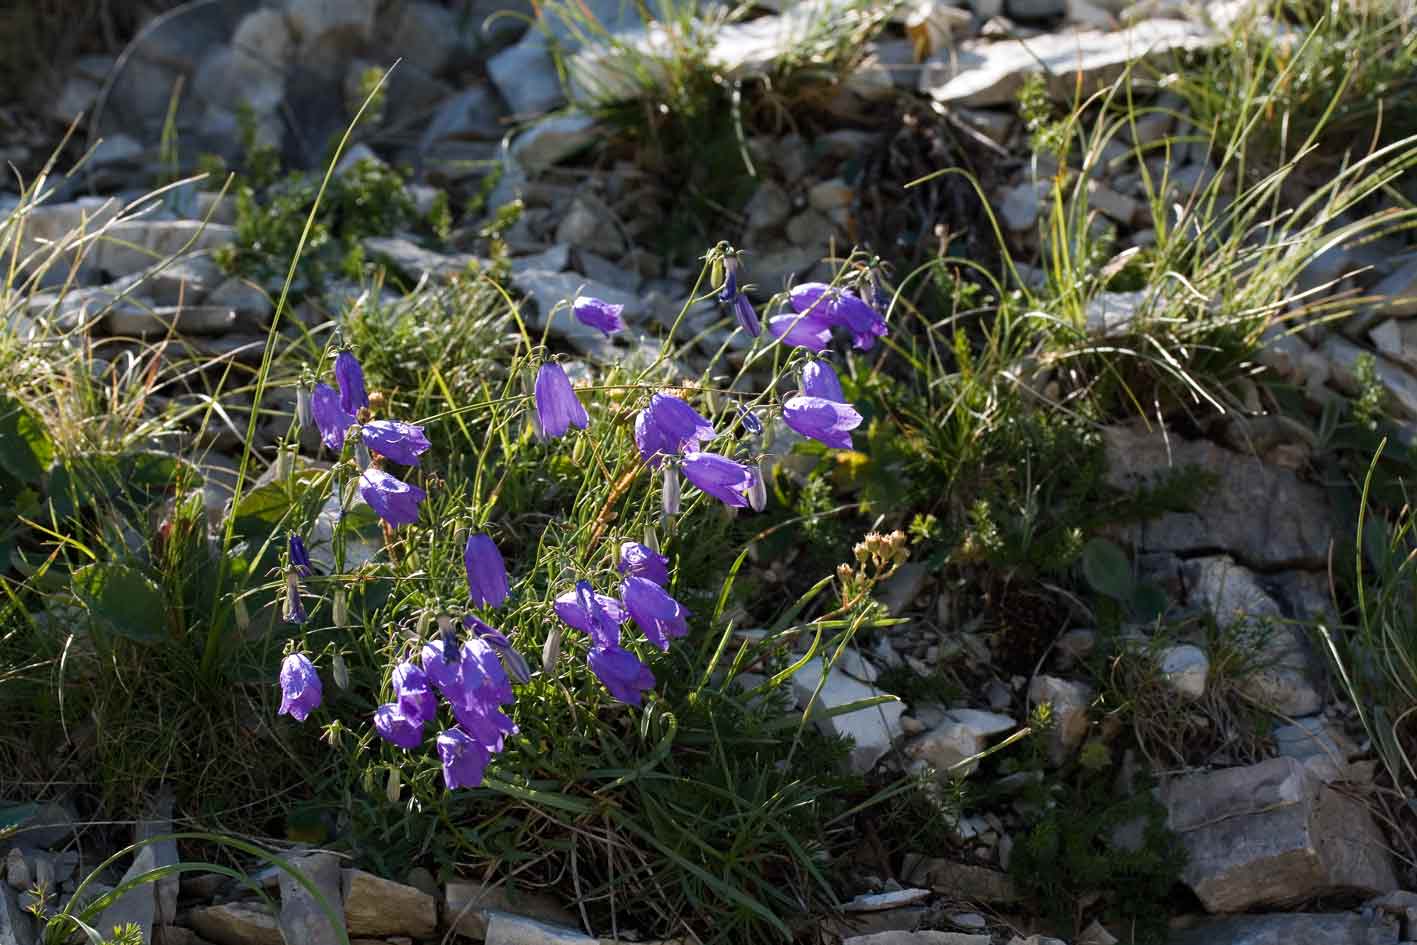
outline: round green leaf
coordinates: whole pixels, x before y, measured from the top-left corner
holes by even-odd
[[[1094,590],[1121,602],[1128,603],[1132,597],[1134,585],[1130,564],[1124,552],[1113,542],[1100,538],[1094,538],[1085,545],[1082,554],[1082,566],[1085,579]]]
[[[161,589],[150,579],[135,569],[119,563],[101,562],[77,569],[72,576],[72,589],[94,619],[113,633],[140,642],[154,642],[165,638],[166,603]]]

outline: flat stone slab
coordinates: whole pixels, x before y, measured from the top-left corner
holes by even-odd
[[[1161,799],[1168,809],[1168,826],[1178,834],[1190,857],[1181,877],[1210,913],[1232,913],[1262,906],[1281,906],[1328,895],[1349,894],[1373,896],[1399,888],[1385,839],[1365,805],[1328,787],[1294,758],[1275,758],[1252,766],[1223,769],[1171,779],[1161,787]]]
[[[927,63],[920,80],[920,91],[941,102],[965,106],[1010,105],[1029,74],[1044,74],[1051,95],[1057,100],[1070,100],[1077,89],[1079,73],[1084,96],[1117,79],[1131,61],[1160,57],[1173,52],[1206,47],[1218,42],[1218,35],[1201,25],[1177,20],[1150,19],[1116,32],[1089,30],[1045,34],[1025,40],[993,41],[977,40],[961,42],[957,50]]]
[[[1169,939],[1169,945],[1396,945],[1399,939],[1396,921],[1377,917],[1369,918],[1354,914],[1282,914],[1233,917],[1206,921],[1186,930],[1174,932]]]

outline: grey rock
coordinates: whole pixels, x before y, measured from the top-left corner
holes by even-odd
[[[2,867],[5,879],[13,889],[21,891],[29,889],[34,883],[33,872],[23,851],[18,847],[13,847],[9,852]]]
[[[188,912],[188,925],[204,938],[219,945],[286,945],[277,920],[263,905],[251,902],[238,901],[194,908]]]
[[[1413,259],[1383,278],[1370,290],[1370,294],[1379,300],[1373,303],[1373,310],[1389,317],[1403,317],[1417,315],[1417,259]]]
[[[1375,895],[1397,889],[1397,882],[1384,837],[1364,805],[1327,787],[1293,758],[1277,758],[1254,765],[1189,775],[1164,782],[1160,792],[1168,811],[1168,826],[1179,835],[1190,857],[1181,877],[1210,912],[1238,912],[1258,906],[1276,906],[1339,893]]]
[[[1088,709],[1095,695],[1094,691],[1085,684],[1046,675],[1034,676],[1029,687],[1029,699],[1034,705],[1051,704],[1051,725],[1046,736],[1050,761],[1055,765],[1062,765],[1077,749],[1086,737],[1089,728]]]
[[[476,939],[487,938],[489,920],[493,914],[517,915],[556,925],[569,927],[577,924],[577,918],[554,896],[530,890],[508,888],[504,886],[488,887],[480,883],[468,881],[450,881],[445,888],[445,920],[451,929],[461,935]]]
[[[1101,292],[1089,300],[1085,308],[1085,325],[1087,333],[1093,337],[1108,338],[1124,334],[1132,330],[1137,316],[1149,304],[1150,294],[1145,291],[1127,292]]]
[[[104,328],[111,335],[129,337],[160,337],[170,334],[185,336],[208,336],[225,334],[233,329],[237,322],[236,313],[227,307],[190,305],[184,306],[169,305],[147,309],[125,306],[115,307],[103,319]]]
[[[862,656],[859,650],[853,646],[848,646],[842,652],[837,664],[839,668],[850,676],[865,683],[874,683],[879,676],[879,672],[873,664]]]
[[[890,931],[844,938],[841,945],[990,945],[992,938],[986,934],[977,934],[928,930],[924,931]]]
[[[1005,7],[1008,16],[1015,19],[1027,20],[1048,19],[1063,16],[1066,12],[1066,4],[1061,0],[1007,0]]]
[[[376,0],[285,0],[286,18],[291,30],[303,46],[320,40],[333,33],[348,33],[360,38],[368,38],[372,31],[375,20]]]
[[[287,942],[300,942],[309,945],[334,945],[341,940],[339,932],[316,897],[290,874],[282,870],[279,874],[280,900],[279,926]],[[320,852],[288,858],[289,865],[316,887],[337,920],[342,914],[342,878],[339,858],[333,854]]]
[[[1335,386],[1353,396],[1361,391],[1362,385],[1358,370],[1359,360],[1365,356],[1373,357],[1376,377],[1379,384],[1387,394],[1390,407],[1397,416],[1406,419],[1417,419],[1417,378],[1385,357],[1368,352],[1338,335],[1328,335],[1319,347],[1320,353],[1327,359]]]
[[[1111,426],[1102,430],[1108,463],[1107,481],[1116,488],[1129,489],[1150,484],[1175,471],[1196,467],[1214,476],[1216,481],[1194,512],[1164,514],[1131,533],[1140,549],[1185,554],[1225,549],[1244,565],[1266,569],[1293,567],[1321,569],[1326,561],[1331,532],[1326,495],[1320,488],[1300,481],[1293,471],[1269,465],[1256,458],[1227,450],[1207,441],[1192,441],[1142,430],[1134,426]]]
[[[203,493],[203,500],[209,527],[214,528],[220,524],[224,517],[226,506],[233,495],[239,465],[235,459],[225,454],[210,452],[194,462],[204,476]]]
[[[439,71],[449,64],[465,38],[460,34],[458,16],[445,6],[425,0],[406,0],[395,8],[397,20],[387,44],[389,51],[431,73]]]
[[[0,945],[35,945],[36,940],[33,918],[22,910],[17,893],[7,884],[0,884]]]
[[[203,61],[192,81],[191,90],[196,99],[230,110],[247,106],[255,116],[273,116],[285,98],[287,89],[284,71],[238,49],[224,47],[213,51]]]
[[[244,321],[251,321],[263,325],[268,323],[274,311],[274,301],[269,293],[262,287],[237,275],[223,280],[207,295],[205,301],[209,305],[232,309]]]
[[[15,838],[24,847],[30,849],[47,849],[68,841],[75,834],[79,816],[64,802],[46,802],[39,805],[32,815],[21,824]]]
[[[526,172],[533,174],[552,166],[586,148],[596,140],[595,118],[581,113],[570,113],[541,121],[517,136],[511,147],[511,155]]]
[[[366,237],[361,244],[370,258],[388,264],[411,282],[417,282],[425,277],[436,283],[446,283],[480,265],[484,262],[472,254],[456,254],[444,255],[419,246],[411,240],[397,237]]]
[[[761,230],[783,225],[791,214],[792,205],[790,197],[780,185],[771,180],[764,180],[758,187],[744,208],[744,212],[747,218],[747,225],[750,230]]]
[[[814,255],[819,255],[825,252],[827,238],[835,228],[833,221],[824,212],[809,208],[802,212],[791,216],[786,223],[786,234],[793,246],[808,250]]]
[[[927,885],[936,892],[944,893],[963,901],[981,904],[1007,905],[1022,901],[1022,895],[1008,874],[997,870],[936,858],[919,858],[906,873],[906,878],[910,883]]]
[[[513,273],[530,270],[541,270],[557,274],[568,267],[570,260],[570,247],[559,244],[537,253],[513,258],[509,262]]]
[[[583,249],[576,252],[577,268],[592,281],[605,284],[624,292],[633,293],[639,289],[642,279],[638,273],[620,266],[590,250]]]
[[[1001,221],[1008,230],[1021,231],[1031,228],[1037,220],[1042,207],[1042,201],[1050,191],[1051,183],[1047,181],[1026,181],[1006,190],[998,207],[998,213]]]
[[[556,241],[573,247],[593,250],[613,256],[617,256],[624,252],[625,244],[619,230],[603,206],[597,201],[578,196],[565,212],[556,230]]]
[[[855,189],[842,178],[834,178],[816,183],[808,190],[808,203],[814,209],[826,213],[845,208],[850,207],[854,199]]]
[[[1357,748],[1337,726],[1322,717],[1297,718],[1293,723],[1277,725],[1273,733],[1276,749],[1280,756],[1292,758],[1304,764],[1315,776],[1326,783],[1347,779],[1350,771],[1349,761],[1358,754]]]
[[[135,824],[135,842],[148,842],[153,854],[154,866],[158,868],[174,867],[179,861],[176,841],[172,839],[154,840],[173,833],[172,818],[174,799],[171,794],[164,793],[159,798],[154,809],[148,813],[147,818]],[[175,921],[179,891],[179,878],[176,873],[157,880],[154,886],[156,908],[153,920],[160,926],[170,925]]]
[[[486,945],[599,945],[599,940],[570,927],[556,925],[517,915],[493,912],[487,924]]]
[[[1206,653],[1198,647],[1190,644],[1176,644],[1164,648],[1158,655],[1158,665],[1163,683],[1177,693],[1188,699],[1195,700],[1203,696],[1208,682],[1209,662]]]
[[[1172,932],[1167,945],[1397,945],[1398,935],[1394,922],[1355,914],[1298,914],[1242,916],[1206,920],[1184,930]]]
[[[891,701],[827,718],[820,713],[862,700],[886,695],[873,687],[852,678],[839,669],[834,668],[826,677],[812,710],[812,719],[819,729],[829,735],[850,737],[853,742],[849,763],[853,771],[862,772],[870,770],[890,749],[901,732],[900,719],[905,707],[900,701]],[[792,691],[797,704],[805,710],[818,686],[823,680],[823,663],[814,659],[793,675],[791,681]]]
[[[217,264],[206,254],[196,254],[176,259],[164,265],[158,265],[138,275],[140,292],[160,305],[196,304],[203,301],[210,291],[225,279],[225,275]]]
[[[1016,721],[1009,716],[970,709],[958,709],[945,712],[944,721],[925,734],[913,740],[904,747],[905,754],[914,760],[924,762],[934,769],[940,777],[966,777],[976,769],[977,762],[961,763],[985,750],[990,737],[1016,728]]]
[[[88,114],[102,90],[102,81],[87,76],[75,74],[67,78],[58,98],[53,100],[48,110],[49,116],[64,125],[68,125],[82,114]]]
[[[843,911],[850,913],[873,912],[892,909],[915,904],[930,898],[932,894],[928,889],[912,888],[914,889],[902,889],[879,893],[857,895],[842,905]]]
[[[1315,671],[1308,649],[1294,627],[1281,622],[1282,608],[1261,585],[1255,575],[1225,555],[1187,560],[1183,566],[1189,601],[1214,613],[1218,624],[1231,640],[1249,654],[1254,662],[1237,681],[1240,690],[1260,703],[1288,716],[1302,716],[1316,713],[1323,705],[1323,698],[1315,683]]]
[[[120,882],[118,887],[137,882],[102,911],[94,923],[95,927],[107,931],[130,924],[141,927],[144,942],[151,941],[157,906],[155,885],[150,881],[140,881],[139,878],[157,867],[156,852],[151,844],[139,849]]]
[[[422,149],[426,151],[444,141],[485,140],[498,140],[507,130],[501,120],[505,113],[505,109],[495,92],[483,85],[474,85],[443,101],[422,137]]]
[[[920,562],[907,562],[899,567],[893,575],[885,581],[880,590],[881,601],[892,616],[900,616],[908,610],[922,591],[929,577],[929,568]]]
[[[415,888],[376,876],[361,870],[345,869],[343,873],[343,897],[346,925],[350,936],[378,936],[403,935],[418,939],[432,936],[437,926],[437,907],[433,897]]]
[[[533,27],[527,31],[519,41],[488,59],[486,63],[487,74],[515,116],[522,118],[532,117],[549,112],[565,103],[565,94],[545,36],[539,29]]]
[[[1131,61],[1182,50],[1203,48],[1216,42],[1219,36],[1197,25],[1181,20],[1149,20],[1118,32],[1083,31],[1041,35],[1025,40],[990,41],[970,39],[960,44],[957,52],[931,59],[921,77],[920,89],[942,102],[971,106],[1011,104],[1026,75],[1042,73],[1055,100],[1067,101],[1080,90],[1085,95],[1115,80]]]
[[[143,271],[155,263],[182,252],[208,250],[231,244],[236,240],[233,227],[193,220],[125,220],[106,228],[97,248],[98,265],[114,279]]]

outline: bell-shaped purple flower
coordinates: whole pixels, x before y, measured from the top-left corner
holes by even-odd
[[[506,735],[516,734],[519,730],[514,722],[494,704],[475,700],[451,703],[452,711],[460,726],[490,753],[496,753],[503,750]]]
[[[337,355],[334,365],[334,374],[339,387],[340,405],[345,412],[352,415],[362,408],[367,408],[370,403],[365,384],[364,374],[361,365],[350,351],[342,351]]]
[[[861,423],[862,417],[852,406],[818,397],[798,395],[790,398],[784,403],[783,418],[788,427],[802,435],[819,441],[830,447],[842,449],[852,449],[850,431]]]
[[[311,562],[303,540],[298,534],[290,533],[288,537],[288,548],[291,567],[302,576],[309,576],[312,572]]]
[[[355,421],[353,414],[341,407],[339,394],[327,384],[318,383],[313,390],[311,408],[316,427],[319,431],[322,443],[334,452],[343,450],[346,432]]]
[[[588,656],[588,666],[606,687],[614,698],[626,704],[637,706],[642,704],[641,691],[652,689],[657,681],[650,670],[632,653],[617,647],[593,647]]]
[[[823,319],[808,315],[792,314],[784,314],[773,317],[769,322],[769,329],[773,335],[789,346],[799,347],[816,352],[824,351],[831,343],[831,324]]]
[[[695,450],[716,436],[713,425],[684,401],[672,396],[656,393],[651,398],[649,405],[637,414],[633,438],[642,457],[650,466],[657,468],[664,457],[675,455],[686,450]]]
[[[653,582],[662,587],[668,585],[668,559],[642,543],[631,541],[624,541],[621,546],[621,551],[617,569],[621,575],[643,578]]]
[[[464,563],[470,599],[473,606],[495,608],[501,606],[509,595],[509,581],[503,557],[491,538],[484,533],[475,533],[469,536],[464,552]]]
[[[306,622],[308,617],[301,595],[301,588],[296,570],[292,569],[285,574],[286,587],[283,619],[286,623],[295,624],[302,624]]]
[[[450,701],[456,699],[461,686],[461,649],[454,641],[450,643],[441,639],[434,639],[424,645],[421,653],[424,676]]]
[[[461,671],[461,691],[465,702],[477,701],[490,705],[505,705],[514,702],[514,696],[509,679],[495,649],[485,640],[475,637],[465,642],[462,648]]]
[[[467,615],[463,621],[463,625],[495,650],[509,676],[522,684],[529,682],[531,677],[530,667],[504,634],[491,627],[473,615]]]
[[[579,296],[572,302],[572,310],[574,317],[583,324],[600,330],[607,336],[625,329],[626,325],[621,315],[625,306],[621,304],[613,304],[597,298],[586,296]]]
[[[802,368],[800,386],[802,395],[844,403],[846,399],[838,377],[831,365],[819,359],[808,360]]]
[[[738,410],[738,417],[746,432],[751,435],[757,435],[763,433],[763,426],[761,421],[753,411],[740,406]]]
[[[668,651],[670,639],[687,635],[687,619],[691,613],[659,585],[642,577],[630,576],[621,584],[622,598],[626,609],[649,641],[663,651]]]
[[[560,364],[552,360],[542,364],[537,374],[534,386],[535,411],[541,439],[553,439],[564,435],[571,425],[583,430],[588,426],[589,418],[574,389]]]
[[[680,468],[685,478],[704,492],[715,497],[730,507],[741,508],[748,506],[747,493],[752,484],[753,474],[748,467],[715,453],[701,452],[689,452],[684,454]]]
[[[760,321],[751,302],[744,293],[739,292],[732,300],[732,306],[735,317],[738,323],[748,335],[755,338],[759,336],[762,330]]]
[[[395,703],[380,705],[375,711],[373,720],[376,731],[384,740],[395,746],[406,750],[418,747],[423,738],[423,724],[407,717],[403,712],[400,705]]]
[[[477,787],[481,785],[485,770],[490,760],[490,755],[486,748],[460,728],[454,727],[439,734],[436,741],[438,754],[442,764],[445,784],[449,790]]]
[[[874,346],[876,338],[888,334],[888,328],[883,318],[871,305],[848,290],[821,283],[803,283],[791,289],[789,300],[795,312],[804,313],[832,324],[847,328],[853,335],[855,347],[866,351]]]
[[[431,446],[422,426],[401,421],[387,420],[375,420],[362,425],[361,434],[363,443],[375,452],[403,465],[417,465],[421,454],[427,451]]]
[[[392,674],[392,684],[396,703],[404,718],[420,724],[430,722],[436,718],[437,708],[437,697],[433,691],[427,674],[412,662],[405,660],[396,667]]]
[[[553,608],[561,620],[569,626],[591,636],[597,646],[618,646],[619,627],[629,618],[620,601],[608,596],[595,593],[587,581],[578,581],[575,588],[558,596],[553,603]]]
[[[419,516],[418,506],[426,497],[426,492],[417,486],[404,482],[378,468],[370,467],[361,474],[359,488],[360,494],[368,505],[389,525],[396,526],[417,523]]]
[[[305,655],[297,653],[288,656],[283,660],[279,675],[279,682],[282,693],[282,701],[277,714],[288,714],[298,721],[304,722],[312,710],[321,704],[323,692],[322,685],[315,667]]]

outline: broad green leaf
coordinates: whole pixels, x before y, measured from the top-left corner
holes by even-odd
[[[126,565],[110,562],[101,562],[77,569],[72,575],[72,588],[75,594],[87,607],[92,617],[113,633],[140,642],[161,641],[166,635],[166,603],[161,590],[154,582],[138,571]]]
[[[52,459],[53,444],[42,423],[17,400],[7,395],[0,395],[0,467],[21,481],[37,483]]]
[[[1114,543],[1102,538],[1094,538],[1085,545],[1082,554],[1082,567],[1085,579],[1094,590],[1125,604],[1131,601],[1134,585],[1130,564],[1124,552]]]
[[[189,463],[179,457],[159,451],[142,450],[119,453],[95,453],[82,455],[53,465],[48,474],[48,494],[56,515],[61,518],[71,517],[104,500],[121,500],[139,506],[149,504],[176,491],[181,487],[191,487],[202,481],[200,473]]]

